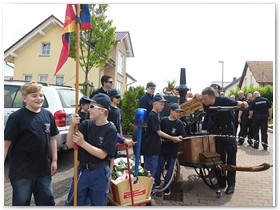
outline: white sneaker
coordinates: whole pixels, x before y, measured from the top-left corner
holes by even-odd
[[[171,190],[168,188],[164,190],[164,195],[167,196],[171,194]]]

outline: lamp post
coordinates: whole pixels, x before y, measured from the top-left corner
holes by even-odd
[[[224,84],[223,80],[224,76],[224,61],[219,61],[217,62],[222,63],[222,91],[225,91],[223,89],[224,87],[223,82]]]

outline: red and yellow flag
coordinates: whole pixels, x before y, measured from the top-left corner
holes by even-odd
[[[67,4],[65,19],[63,32],[62,37],[62,44],[63,44],[58,63],[55,73],[55,76],[57,73],[65,63],[69,56],[70,48],[71,32],[75,32],[77,27],[77,21],[75,13],[73,9],[73,5],[71,4]],[[83,30],[92,28],[91,20],[91,16],[90,14],[88,5],[82,3],[81,8],[81,17],[78,21],[81,25],[81,29]]]

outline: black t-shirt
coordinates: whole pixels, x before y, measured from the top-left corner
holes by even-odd
[[[256,115],[267,115],[267,116],[269,115],[268,110],[270,107],[271,109],[271,104],[268,99],[267,99],[263,97],[258,97],[254,99],[250,105],[250,111],[253,111],[253,116]]]
[[[50,137],[57,135],[59,132],[57,127],[53,116],[51,112],[42,108],[40,112],[36,113],[31,111],[26,108],[22,108],[15,112],[10,115],[6,124],[4,135],[4,139],[12,142],[9,155],[10,165],[9,176],[14,179],[31,178],[48,175],[50,174],[51,157],[50,152]]]
[[[117,107],[115,107],[111,106],[111,109],[109,113],[108,120],[109,121],[113,122],[115,125],[117,129],[118,133],[122,133],[120,132],[121,130],[121,125],[122,119],[121,110]]]
[[[230,110],[224,111],[211,110],[210,111],[209,106],[205,106],[203,103],[204,110],[208,118],[211,118],[211,127],[213,128],[231,124],[232,120],[232,114]],[[237,106],[237,102],[225,97],[216,97],[215,102],[212,106]]]
[[[95,95],[99,93],[102,93],[108,95],[108,92],[107,92],[101,87],[95,91],[93,91],[90,97],[91,98]]]
[[[79,152],[78,159],[79,161],[86,162],[97,163],[102,162],[106,160],[108,160],[115,155],[116,146],[117,132],[116,127],[111,123],[110,122],[106,124],[101,126],[97,126],[93,120],[85,120],[79,125],[78,129],[84,136],[85,141],[94,146],[101,149],[107,153],[108,153],[108,156],[103,160],[96,157],[92,155],[82,148],[80,146],[78,152]]]
[[[153,98],[153,95],[151,95],[147,93],[145,93],[140,99],[139,104],[139,108],[145,108],[147,111],[147,116],[148,116],[150,112],[153,108],[152,102]]]
[[[181,120],[175,120],[171,121],[168,117],[166,117],[162,119],[161,122],[160,127],[161,125],[161,130],[167,134],[173,136],[177,136],[182,135],[180,136],[185,136],[185,133],[184,126]],[[164,140],[161,145],[161,155],[168,156],[168,157],[177,158],[177,155],[179,147],[179,143],[175,143],[169,140]]]
[[[160,154],[161,144],[161,139],[159,135],[158,137],[157,131],[161,130],[160,129],[160,121],[158,113],[151,111],[148,116],[146,132],[144,132],[143,136],[144,136],[142,144],[143,145],[142,152],[143,155],[151,156],[152,155],[158,155]]]

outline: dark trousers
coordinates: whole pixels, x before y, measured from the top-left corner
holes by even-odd
[[[161,182],[160,177],[161,179],[162,171],[164,170],[165,162],[167,165],[167,171],[164,178],[164,183],[166,186],[172,177],[172,174],[174,169],[174,165],[176,161],[176,158],[169,157],[164,155],[159,155],[158,159],[158,163],[157,168],[155,181],[156,185],[157,186],[161,184]],[[171,189],[171,183],[168,188]]]
[[[221,160],[224,164],[236,166],[236,159],[237,147],[236,142],[234,139],[222,138],[218,138],[217,136],[216,141],[216,152],[220,154],[221,156]],[[223,172],[219,170],[216,170],[215,173],[217,179],[219,183],[225,183],[226,180],[228,185],[229,186],[235,186],[236,178],[236,171],[225,171]]]
[[[229,137],[216,137],[216,152],[220,154],[221,161],[225,164],[230,165],[236,166],[236,160],[237,146],[235,138]],[[217,179],[220,184],[227,182],[228,186],[235,186],[236,178],[236,171],[223,171],[215,169],[215,175]],[[234,128],[235,130],[233,123],[229,124],[226,124],[222,126],[219,126],[215,127],[215,124],[213,130],[212,129],[211,134],[234,136],[235,135]]]
[[[248,139],[253,139],[253,130],[252,119],[249,119],[248,116],[244,116],[244,117],[242,116],[240,127],[240,131],[239,136],[240,136],[239,141],[240,144],[243,144],[246,136],[248,136]]]
[[[259,146],[259,129],[261,129],[261,134],[262,146],[265,148],[269,147],[268,146],[268,141],[267,143],[268,136],[267,132],[268,128],[268,116],[266,115],[253,115],[253,123],[254,143],[254,147],[258,148]]]

